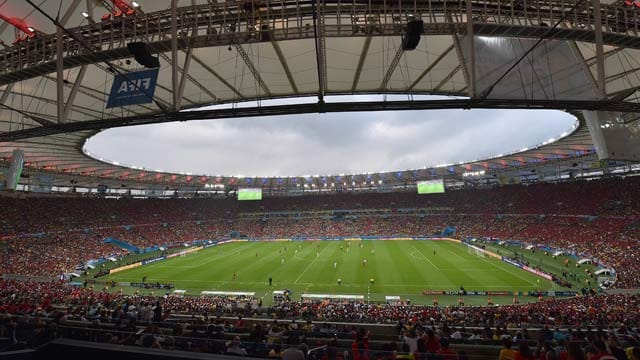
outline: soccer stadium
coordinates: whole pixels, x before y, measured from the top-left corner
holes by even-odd
[[[640,360],[640,1],[632,0],[0,0],[0,345],[1,359],[85,359],[89,357],[135,359],[281,358],[285,360],[601,360]],[[428,138],[417,124],[433,128]],[[439,117],[451,130],[429,121]],[[215,149],[201,152],[201,142]]]

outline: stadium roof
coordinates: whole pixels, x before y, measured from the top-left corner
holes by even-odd
[[[186,186],[200,188],[213,183],[228,186],[257,185],[274,188],[296,186],[303,183],[321,185],[320,180],[288,178],[247,179],[166,173],[120,166],[95,159],[82,152],[85,140],[99,131],[110,127],[173,121],[316,112],[362,111],[443,108],[550,108],[570,111],[579,118],[575,131],[531,149],[496,158],[425,169],[400,170],[386,173],[352,175],[342,180],[357,183],[399,183],[437,177],[459,177],[468,172],[505,173],[515,169],[580,158],[595,159],[593,142],[580,110],[624,110],[627,123],[635,121],[638,106],[634,96],[640,85],[640,40],[637,36],[639,10],[619,2],[601,4],[602,52],[598,57],[596,15],[591,2],[535,0],[529,3],[514,0],[478,1],[395,0],[307,1],[298,0],[242,1],[137,1],[138,7],[128,1],[72,0],[8,0],[0,6],[4,21],[0,23],[0,131],[0,161],[9,161],[13,149],[24,149],[27,172],[55,174],[57,179],[74,178],[77,183],[87,186],[124,184],[129,187]],[[155,94],[149,103],[108,108],[107,104],[115,74],[122,74],[131,85],[130,72],[143,69],[126,46],[133,42],[145,42],[160,64]],[[506,66],[485,70],[495,60],[487,57],[483,42],[508,40],[503,47],[519,47],[518,55],[532,46],[533,52],[507,76],[499,77]],[[407,100],[364,103],[323,102],[328,95],[371,94],[407,94]],[[409,21],[423,19],[424,27],[416,50],[402,49]],[[277,106],[260,106],[263,99],[317,96],[318,103]],[[450,95],[450,100],[432,101],[415,100],[421,95]],[[194,110],[219,103],[229,105],[207,110]],[[578,62],[553,62],[569,55]],[[252,100],[257,106],[234,106]],[[466,22],[468,9],[473,13],[472,22]]]

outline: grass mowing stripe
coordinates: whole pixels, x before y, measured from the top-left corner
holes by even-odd
[[[299,276],[294,280],[294,284],[297,284],[300,279],[309,269],[320,257],[320,255],[330,246],[325,246],[316,256],[316,258],[312,261],[309,264]]]
[[[420,255],[432,265],[435,269],[439,271],[440,269],[430,260],[418,249],[414,246],[412,246]]]

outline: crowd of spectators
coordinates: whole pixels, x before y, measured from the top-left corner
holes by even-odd
[[[421,359],[420,354],[457,354],[448,348],[450,342],[482,344],[492,344],[502,341],[508,349],[512,340],[534,346],[531,353],[550,351],[544,347],[566,345],[577,341],[585,353],[594,347],[604,354],[608,352],[621,360],[635,360],[612,352],[621,347],[621,343],[637,346],[640,305],[640,295],[603,295],[583,296],[560,300],[551,299],[529,304],[505,306],[460,307],[415,306],[380,304],[319,302],[315,303],[289,302],[262,309],[253,299],[236,299],[215,297],[141,296],[87,289],[60,282],[26,282],[0,279],[0,332],[16,345],[36,346],[55,336],[78,336],[111,343],[161,348],[280,357],[287,343],[290,348],[301,348],[306,355],[310,339],[316,338],[310,345],[318,345],[318,337],[325,345],[337,347],[339,342],[350,344],[350,357],[363,350],[372,350],[370,340],[387,339],[378,349],[392,353],[404,353]],[[381,333],[371,332],[358,325],[364,323],[388,324],[397,330],[391,341]],[[96,335],[89,336],[83,328],[102,330]],[[245,323],[245,319],[266,319],[260,322]],[[612,344],[617,346],[601,347],[599,341]],[[534,336],[529,329],[540,329]],[[573,359],[587,360],[584,356]]]

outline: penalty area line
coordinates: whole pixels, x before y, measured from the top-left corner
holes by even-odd
[[[413,248],[426,260],[437,270],[440,271],[440,269],[423,254],[420,250],[415,247],[415,245],[412,245]]]
[[[320,255],[330,246],[327,246],[321,250],[317,257],[313,260],[312,261],[297,278],[294,282],[294,284],[297,284],[298,280],[300,280],[302,277],[309,269],[320,257],[319,255]]]

